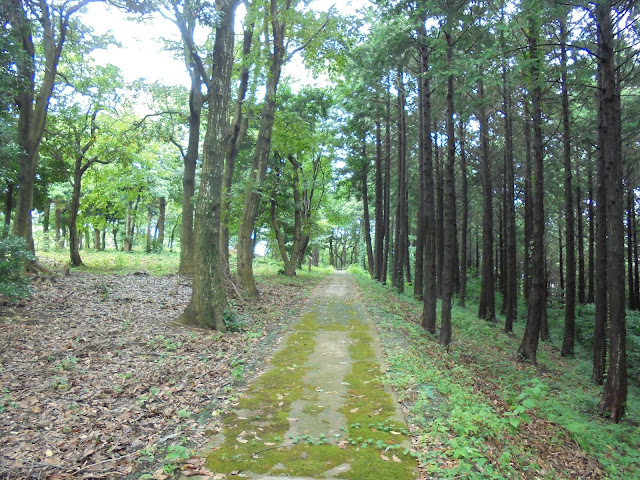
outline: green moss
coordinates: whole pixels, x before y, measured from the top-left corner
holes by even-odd
[[[416,462],[406,451],[406,426],[394,420],[394,406],[392,397],[382,386],[380,366],[377,362],[369,327],[357,319],[357,311],[352,308],[347,309],[348,316],[338,302],[328,302],[316,311],[305,314],[297,325],[298,330],[289,337],[285,346],[273,359],[272,366],[248,391],[246,397],[240,400],[237,410],[227,416],[223,423],[224,441],[207,457],[207,467],[213,472],[226,474],[236,471],[310,477],[331,475],[336,478],[348,478],[354,480],[368,480],[372,478],[416,478]],[[315,349],[315,336],[318,331],[349,331],[349,353],[353,361],[351,370],[343,380],[349,384],[348,397],[340,410],[348,421],[333,438],[301,436],[294,437],[289,433],[291,405],[295,400],[304,399],[303,413],[313,415],[327,408],[319,405],[319,396],[304,380],[307,369],[304,364]]]

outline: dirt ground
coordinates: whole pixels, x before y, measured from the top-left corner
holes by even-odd
[[[137,478],[146,473],[149,478],[162,478],[207,441],[209,435],[220,428],[220,415],[234,404],[238,389],[250,368],[262,368],[262,358],[297,313],[314,281],[297,279],[261,284],[261,302],[238,306],[239,315],[233,321],[242,331],[221,335],[210,331],[187,328],[172,323],[189,301],[190,279],[176,275],[156,277],[140,273],[124,276],[75,273],[35,285],[33,298],[18,304],[0,303],[0,478]],[[197,472],[198,460],[196,456],[189,461],[188,466]]]

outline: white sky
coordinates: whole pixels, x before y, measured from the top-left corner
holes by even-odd
[[[108,7],[102,2],[89,4],[82,20],[92,27],[98,35],[111,31],[123,47],[111,46],[105,50],[98,50],[93,53],[94,59],[101,64],[111,63],[119,67],[122,71],[126,81],[132,81],[139,78],[146,78],[149,82],[157,81],[165,85],[180,85],[189,86],[189,77],[183,62],[173,57],[172,53],[165,51],[159,39],[163,37],[176,41],[180,39],[177,26],[158,15],[151,21],[140,23],[126,21],[124,12]],[[316,0],[310,6],[316,10],[325,11],[334,4],[344,14],[350,14],[369,3],[368,0]],[[300,70],[301,64],[294,59],[285,74],[293,75]],[[244,14],[239,8],[237,16],[241,18]]]

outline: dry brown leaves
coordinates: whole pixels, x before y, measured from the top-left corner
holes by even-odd
[[[58,278],[54,283],[38,285],[32,299],[20,305],[0,305],[1,346],[0,357],[0,478],[115,478],[155,471],[163,458],[157,454],[173,443],[197,448],[206,442],[208,432],[219,429],[219,416],[212,415],[214,408],[224,410],[232,392],[224,388],[231,384],[232,361],[242,360],[249,363],[265,353],[259,341],[289,319],[288,311],[301,305],[305,290],[296,283],[262,285],[262,301],[243,307],[252,334],[232,333],[221,336],[215,332],[187,328],[172,323],[185,307],[190,295],[190,280],[180,276],[153,277],[146,275],[108,276],[82,273]],[[146,454],[155,451],[156,457]]]

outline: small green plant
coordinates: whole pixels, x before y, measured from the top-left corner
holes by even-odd
[[[68,356],[59,363],[59,364],[54,367],[54,370],[59,373],[61,373],[64,371],[68,371],[72,370],[77,366],[78,358],[74,356]]]
[[[65,391],[69,390],[70,386],[69,386],[67,377],[63,376],[54,376],[51,384],[51,388],[55,390],[60,390]]]
[[[192,450],[182,445],[170,445],[167,449],[165,457],[165,462],[163,466],[163,472],[168,475],[171,475],[177,471],[180,467],[180,465],[191,457],[193,453]]]
[[[228,331],[233,332],[241,332],[247,326],[247,322],[238,315],[233,308],[226,308],[223,313],[223,320]]]
[[[241,381],[244,371],[244,361],[241,359],[234,359],[231,363],[232,370],[231,374],[237,381]]]
[[[29,278],[25,275],[25,262],[35,260],[24,239],[9,234],[8,227],[3,227],[0,231],[0,295],[4,295],[11,301],[13,301],[30,296]]]

